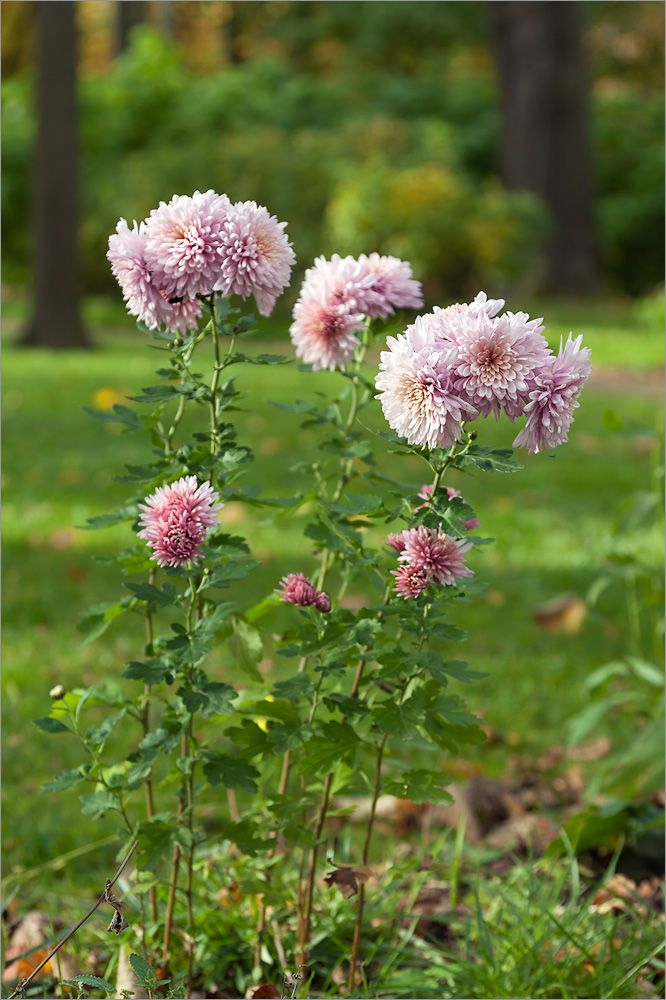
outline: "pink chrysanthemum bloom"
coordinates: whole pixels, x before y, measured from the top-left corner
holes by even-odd
[[[526,424],[513,443],[513,447],[526,446],[530,455],[545,449],[551,449],[568,440],[568,431],[573,419],[573,412],[579,406],[578,397],[591,370],[590,360],[590,349],[582,347],[582,334],[573,341],[571,333],[563,348],[561,340],[559,352],[549,365],[538,371],[533,378],[535,387],[531,392],[525,410],[528,418]]]
[[[294,307],[294,321],[290,327],[290,335],[297,356],[307,363],[312,363],[313,370],[345,368],[360,340],[356,335],[364,327],[364,316],[356,307],[356,298],[351,292],[349,297],[345,297],[346,285],[345,275],[335,266],[328,268],[323,266],[324,258],[319,258],[314,267],[307,271],[299,298]]]
[[[404,550],[405,544],[401,533],[399,534],[392,533],[388,535],[386,544],[393,548],[396,552],[400,553]]]
[[[497,420],[502,409],[512,421],[523,412],[535,371],[543,367],[550,355],[550,350],[542,333],[541,319],[532,320],[524,313],[507,313],[492,319],[485,310],[480,310],[477,315],[461,313],[459,322],[446,324],[446,334],[442,344],[454,343],[458,349],[453,382],[456,391],[484,416],[493,413]]]
[[[433,484],[424,484],[419,492],[419,496],[427,502],[432,496]],[[469,531],[478,528],[480,525],[479,519],[475,517],[470,519],[459,522]],[[450,498],[459,497],[465,502],[459,491],[451,487],[446,487],[447,494]],[[425,503],[416,507],[415,511],[423,508],[426,504]]]
[[[423,573],[428,581],[434,580],[441,585],[454,585],[456,578],[472,577],[474,573],[464,562],[464,554],[473,546],[471,541],[457,540],[442,532],[441,528],[435,531],[424,526],[406,529],[402,533],[404,548],[399,557],[400,561]]]
[[[390,426],[409,443],[422,448],[449,447],[461,438],[462,421],[476,416],[476,410],[456,389],[453,383],[453,373],[458,351],[456,347],[437,343],[432,328],[419,316],[403,335],[387,338],[389,351],[381,353],[380,370],[375,383],[385,416]]]
[[[393,314],[396,308],[420,308],[423,304],[421,283],[413,278],[410,264],[395,257],[373,253],[369,255],[361,254],[357,261],[372,280],[366,306],[362,311],[371,318],[379,317],[385,318]]]
[[[170,304],[164,290],[155,284],[146,260],[146,228],[143,222],[138,226],[135,221],[131,230],[125,220],[121,219],[117,226],[117,232],[110,236],[107,257],[110,261],[113,273],[119,283],[129,312],[143,322],[152,330],[163,324],[172,332],[179,331],[183,333],[195,326],[200,313],[200,303],[194,299],[186,299],[181,303]]]
[[[244,299],[253,294],[260,315],[269,316],[277,298],[289,283],[291,270],[296,258],[285,232],[286,223],[281,223],[262,206],[253,201],[235,203],[228,211],[221,238],[221,273],[215,286],[223,295],[238,294]]]
[[[485,292],[480,291],[471,303],[455,303],[445,308],[435,307],[434,313],[444,323],[454,323],[463,316],[477,316],[482,312],[491,317],[496,316],[504,306],[506,300],[500,299],[488,299]]]
[[[224,505],[217,502],[218,495],[207,481],[199,485],[195,476],[186,476],[174,483],[157,488],[139,507],[142,512],[140,522],[142,530],[137,533],[155,552],[151,557],[161,566],[184,566],[202,558],[200,547],[209,530],[218,523],[218,513]]]
[[[402,565],[396,570],[390,571],[396,577],[395,590],[401,596],[406,599],[415,598],[427,586],[428,580],[424,572],[410,565]]]
[[[322,613],[328,613],[331,609],[331,602],[329,597],[324,591],[317,591],[308,577],[301,573],[295,573],[283,577],[280,582],[281,589],[276,589],[281,601],[300,606],[316,606]]]
[[[210,190],[204,193],[196,191],[192,196],[175,195],[169,203],[161,202],[157,209],[152,210],[146,224],[146,258],[154,283],[164,291],[168,300],[194,298],[198,293],[210,294],[219,278],[223,259],[223,230],[231,206],[228,197]]]

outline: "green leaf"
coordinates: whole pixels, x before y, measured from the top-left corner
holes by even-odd
[[[155,402],[168,401],[173,399],[180,394],[182,390],[177,386],[170,384],[165,385],[151,386],[142,388],[143,396],[129,396],[128,399],[139,402]]]
[[[261,564],[257,561],[249,559],[246,560],[229,560],[215,567],[207,582],[207,586],[221,588],[229,586],[230,583],[244,579],[256,568]]]
[[[115,994],[116,988],[106,980],[99,977],[87,974],[80,974],[67,981],[67,985],[77,983],[101,990],[107,993]]]
[[[37,727],[43,731],[52,734],[64,732],[73,732],[70,728],[62,723],[59,719],[51,717],[45,717],[37,720],[32,720]]]
[[[324,736],[316,736],[309,742],[307,747],[302,754],[298,770],[302,775],[311,775],[316,773],[327,774],[333,771],[338,761],[361,742],[360,738],[356,732],[348,723],[336,722],[329,722],[321,725],[320,730]]]
[[[455,467],[462,468],[470,464],[474,464],[483,471],[511,473],[521,470],[523,466],[510,458],[514,452],[510,449],[496,449],[486,446],[472,444],[465,455],[460,456],[452,462]]]
[[[308,722],[296,728],[291,726],[280,724],[275,724],[270,726],[268,732],[268,741],[275,749],[277,753],[284,753],[288,750],[295,750],[302,744],[311,740],[314,732],[312,727]]]
[[[79,799],[82,804],[81,812],[85,815],[89,815],[94,819],[100,819],[108,810],[118,810],[118,804],[116,799],[108,790],[103,790],[93,793],[85,793],[79,796]]]
[[[462,661],[445,661],[437,654],[430,654],[432,660],[426,664],[431,676],[438,681],[444,687],[447,685],[449,676],[464,683],[468,683],[476,679],[481,679],[489,675],[488,674],[468,669],[466,662]]]
[[[174,678],[175,669],[168,659],[160,658],[152,658],[144,661],[131,661],[128,665],[122,676],[130,679],[141,680],[148,685],[155,685],[164,681],[168,683],[172,683]]]
[[[233,710],[233,705],[238,696],[234,688],[224,682],[210,682],[187,688],[181,688],[178,693],[189,713],[200,711],[203,718],[209,718],[215,715],[229,715]]]
[[[256,835],[259,828],[248,819],[242,819],[235,823],[229,822],[222,825],[221,835],[226,839],[237,845],[243,854],[253,857],[260,851],[267,851],[275,844],[275,840],[262,839]]]
[[[453,796],[445,790],[442,773],[423,769],[412,769],[404,772],[398,777],[383,782],[383,792],[418,803],[430,802],[440,805],[445,805],[453,803]]]
[[[81,530],[93,530],[108,527],[136,517],[137,513],[135,508],[124,509],[108,514],[87,518],[85,525],[80,526]]]
[[[244,748],[241,752],[243,756],[252,757],[262,754],[270,753],[272,748],[268,742],[267,733],[256,723],[248,719],[243,719],[240,727],[230,728],[225,731],[225,736]]]
[[[376,513],[384,511],[384,503],[380,496],[372,494],[358,494],[350,493],[345,495],[345,503],[325,504],[326,508],[331,511],[350,515]]]
[[[55,774],[53,781],[41,786],[40,793],[44,793],[52,791],[60,791],[77,785],[83,783],[86,779],[86,775],[81,773],[77,768],[71,768]]]
[[[207,759],[203,769],[207,780],[212,786],[222,783],[228,788],[234,788],[238,787],[249,792],[258,792],[258,787],[254,779],[259,777],[259,773],[256,768],[245,759],[218,754],[205,750],[205,755]]]
[[[111,733],[116,723],[126,715],[127,709],[124,708],[119,711],[106,717],[98,726],[92,727],[87,731],[86,736],[91,742],[101,747],[103,746]]]
[[[157,607],[167,607],[177,604],[180,595],[177,589],[173,584],[165,583],[161,588],[147,582],[137,584],[129,583],[123,584],[126,588],[132,591],[139,600],[145,601],[153,604]]]
[[[141,956],[133,952],[129,957],[129,962],[133,970],[143,983],[150,983],[157,980],[157,975],[150,963]]]
[[[316,682],[311,679],[304,673],[299,673],[285,680],[276,682],[273,688],[273,695],[281,699],[297,700],[301,697],[311,698],[316,686]]]
[[[237,663],[253,680],[262,681],[262,677],[255,665],[261,658],[263,654],[263,641],[261,633],[250,623],[236,616],[233,620],[233,635],[230,641],[231,649]]]

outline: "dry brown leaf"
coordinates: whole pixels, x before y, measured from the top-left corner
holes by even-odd
[[[2,981],[7,982],[28,977],[35,970],[54,947],[53,943],[41,944],[53,934],[51,921],[46,914],[36,910],[28,912],[15,929],[11,937],[5,953],[5,958],[8,963],[3,972]],[[82,971],[73,957],[60,950],[54,958],[45,965],[35,978],[52,975],[60,969],[63,978],[70,978]]]
[[[532,813],[528,813],[521,816],[515,816],[495,828],[485,839],[486,844],[491,847],[508,851],[513,851],[530,847],[536,856],[542,853],[546,847],[555,841],[559,834],[559,830],[547,817]]]
[[[643,915],[647,915],[648,907],[637,900],[641,894],[634,880],[620,873],[616,873],[608,879],[595,895],[592,903],[589,908],[590,912],[602,914],[611,912],[619,913],[630,909],[634,909]]]
[[[281,991],[276,988],[274,984],[265,983],[254,987],[249,987],[245,995],[246,1000],[280,1000],[281,995]]]
[[[565,594],[554,598],[542,605],[534,611],[533,617],[537,624],[546,630],[561,631],[571,634],[575,634],[579,632],[587,610],[587,606],[583,600],[574,594]]]
[[[335,870],[328,873],[323,880],[330,886],[335,885],[339,890],[344,898],[349,898],[358,893],[359,885],[364,884],[370,877],[372,873],[369,869],[365,868],[341,867],[336,866]]]

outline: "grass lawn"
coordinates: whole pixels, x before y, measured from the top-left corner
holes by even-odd
[[[609,736],[617,758],[632,747],[652,710],[637,678],[618,690],[613,709],[581,718],[581,711],[591,705],[588,678],[603,665],[630,656],[659,664],[662,545],[661,502],[661,430],[664,408],[654,371],[662,366],[662,332],[637,309],[557,305],[533,311],[554,319],[547,331],[553,345],[571,329],[591,347],[595,371],[583,395],[568,444],[553,453],[521,458],[526,468],[516,475],[454,476],[449,483],[461,491],[481,520],[481,533],[497,541],[475,555],[474,570],[488,588],[470,604],[460,606],[457,622],[469,632],[469,641],[455,652],[488,676],[468,691],[470,706],[486,720],[494,739],[472,750],[464,767],[490,776],[502,773],[517,757],[533,759],[557,745]],[[4,559],[3,646],[3,851],[6,871],[29,868],[113,834],[113,826],[80,817],[76,791],[40,796],[37,791],[55,772],[79,763],[79,749],[37,730],[29,721],[49,713],[49,689],[58,682],[69,688],[120,675],[143,641],[141,624],[124,619],[99,642],[81,647],[75,625],[80,612],[94,602],[116,599],[123,587],[115,569],[95,560],[130,542],[127,524],[98,531],[79,530],[85,519],[115,509],[128,495],[111,477],[145,457],[146,440],[85,416],[80,405],[105,408],[151,383],[161,360],[132,329],[96,329],[97,351],[58,353],[21,350],[13,342],[24,307],[10,302],[5,327],[3,414]],[[264,496],[281,497],[305,484],[289,466],[315,454],[316,434],[299,429],[299,418],[272,407],[269,402],[307,399],[340,377],[330,373],[306,374],[289,364],[278,368],[237,367],[238,387],[248,391],[247,412],[238,414],[239,440],[255,450],[247,482],[261,481]],[[276,521],[261,510],[233,503],[226,506],[223,518],[248,539],[261,567],[252,577],[257,590],[233,595],[242,608],[270,593],[283,574],[313,565],[310,543],[303,535],[304,511]],[[652,792],[660,780],[658,762],[639,763],[623,773],[606,759],[588,766],[588,793],[627,798]],[[516,431],[506,421],[479,422],[479,443],[509,448]],[[412,458],[401,460],[400,478],[419,488],[429,471]],[[543,626],[534,616],[545,604],[566,594],[568,603]],[[238,680],[221,652],[215,663],[215,676],[233,683]],[[375,429],[387,430],[378,403],[367,423]],[[104,318],[102,306],[88,303],[88,316]],[[272,341],[267,350],[289,353],[289,346]],[[278,632],[286,610],[273,612]]]

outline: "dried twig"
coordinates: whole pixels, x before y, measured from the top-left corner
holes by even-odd
[[[79,922],[65,936],[50,953],[32,972],[27,978],[19,981],[14,991],[10,996],[9,1000],[18,997],[23,997],[25,988],[30,982],[62,947],[92,915],[102,903],[107,902],[114,908],[114,915],[109,928],[117,934],[128,925],[122,916],[122,904],[110,891],[122,873],[139,843],[138,839],[132,846],[117,872],[112,880],[106,880],[104,890],[93,906]]]

